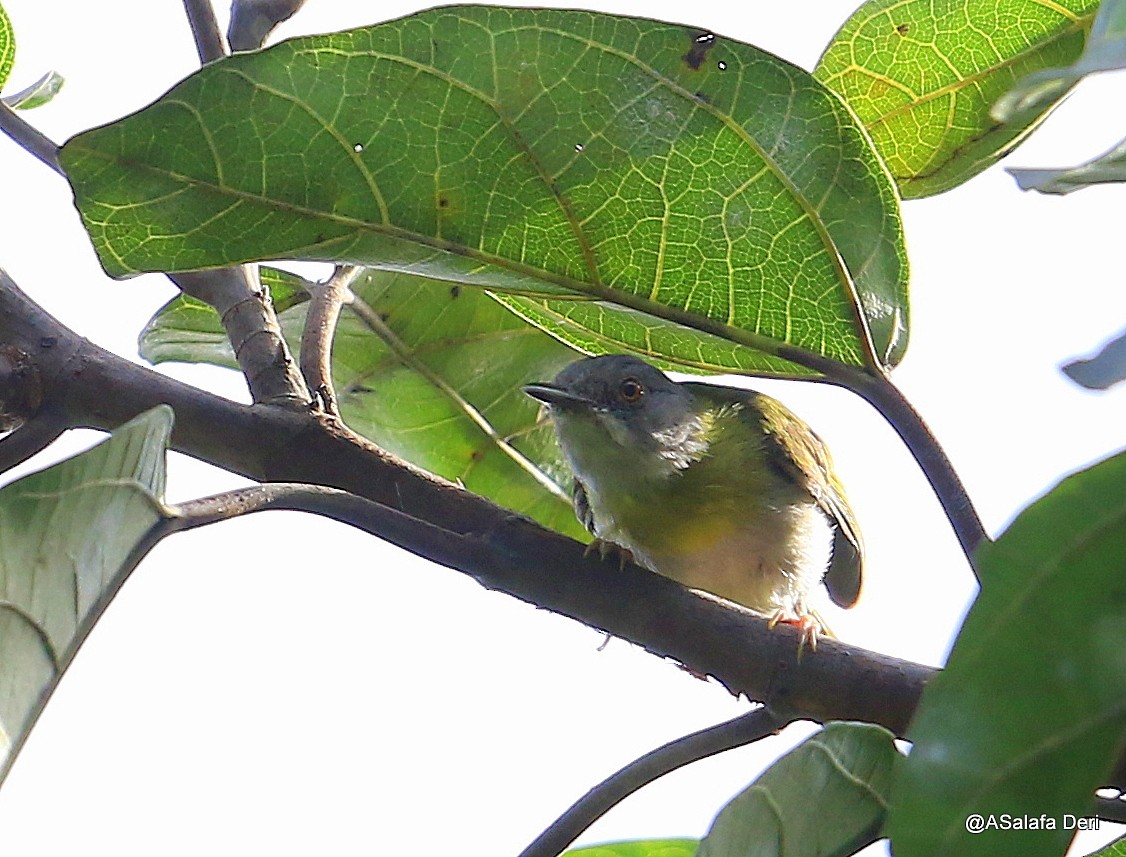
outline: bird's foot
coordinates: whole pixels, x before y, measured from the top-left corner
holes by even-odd
[[[798,654],[799,658],[803,649],[808,645],[811,652],[816,652],[818,639],[826,630],[820,620],[813,613],[803,612],[795,615],[780,608],[769,618],[769,627],[773,628],[779,624],[796,625],[800,631]]]
[[[596,552],[603,561],[609,556],[617,555],[620,569],[624,568],[625,564],[633,561],[633,556],[631,551],[611,541],[596,538],[586,546],[583,554],[584,558]]]

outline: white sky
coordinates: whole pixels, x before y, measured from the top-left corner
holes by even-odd
[[[270,513],[174,537],[158,547],[124,588],[68,672],[0,793],[0,825],[6,854],[59,854],[109,844],[117,854],[459,853],[471,857],[515,853],[587,788],[643,751],[746,709],[723,691],[616,640],[601,652],[596,632],[481,588],[458,573],[431,566],[339,525],[291,513]],[[1056,371],[1061,361],[1087,353],[1126,324],[1121,243],[1122,189],[1101,187],[1058,199],[1023,194],[998,167],[949,194],[903,206],[913,272],[911,347],[895,379],[931,425],[955,463],[992,534],[1062,476],[1123,446],[1126,387],[1096,395],[1073,386]],[[882,419],[848,393],[818,385],[758,384],[793,406],[830,442],[870,548],[864,596],[855,610],[829,612],[832,627],[848,642],[914,660],[939,663],[973,591],[970,573],[921,475]],[[141,107],[197,66],[193,45],[177,0],[101,0],[97,3],[3,0],[19,40],[11,93],[54,67],[68,79],[56,102],[25,116],[57,141]],[[101,274],[61,179],[0,137],[4,203],[0,208],[0,264],[40,303],[94,342],[136,360],[135,333],[173,290],[160,276],[113,283]],[[808,728],[793,728],[778,738],[677,772],[632,798],[593,828],[582,841],[702,834],[720,806]],[[695,24],[758,45],[808,68],[856,3],[839,0],[734,4],[710,0],[684,4],[600,0],[592,8]],[[1062,167],[1102,152],[1126,133],[1108,106],[1122,103],[1126,82],[1112,77],[1086,83],[1008,163]],[[312,0],[280,33],[279,37],[373,23],[422,8],[407,3]],[[181,500],[235,487],[238,479],[173,455],[168,499]],[[161,371],[245,399],[238,376],[222,370],[175,366]],[[64,438],[36,467],[92,442],[88,435]]]

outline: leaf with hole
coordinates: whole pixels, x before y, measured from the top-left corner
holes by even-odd
[[[650,333],[666,359],[689,367],[800,376],[816,374],[787,360],[787,349],[856,366],[887,368],[899,362],[906,346],[908,317],[905,252],[896,195],[886,170],[849,110],[807,73],[767,53],[702,29],[578,11],[448,6],[377,26],[291,41],[210,64],[138,114],[71,139],[60,155],[103,266],[117,276],[148,270],[187,270],[277,258],[339,260],[495,290],[561,338],[571,339],[576,326],[602,350],[643,349]],[[559,326],[546,317],[574,307],[584,305]]]
[[[4,777],[43,707],[93,625],[126,578],[152,544],[156,526],[166,517],[161,501],[164,489],[164,458],[172,425],[172,411],[161,405],[118,429],[110,438],[84,453],[0,489],[0,780]]]

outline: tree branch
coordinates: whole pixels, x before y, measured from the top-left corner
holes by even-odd
[[[326,281],[309,285],[310,302],[302,335],[300,350],[301,371],[308,387],[320,401],[324,412],[335,417],[338,413],[331,368],[331,357],[332,345],[341,309],[351,296],[350,285],[362,269],[355,266],[338,266]]]
[[[255,403],[268,404],[300,409],[308,406],[310,397],[303,379],[297,369],[283,336],[267,290],[261,286],[257,266],[243,265],[237,267],[169,275],[173,282],[186,293],[211,305],[218,313]]]
[[[625,798],[664,775],[693,762],[754,742],[775,733],[782,726],[766,708],[757,708],[747,713],[724,723],[695,732],[666,744],[638,758],[596,786],[574,804],[520,853],[519,857],[557,857],[586,829]]]
[[[385,506],[371,531],[415,553],[474,577],[479,583],[605,631],[717,679],[732,692],[765,702],[781,718],[848,719],[875,722],[902,736],[932,669],[825,639],[815,655],[797,659],[799,631],[788,627],[769,628],[763,618],[633,565],[620,569],[616,561],[585,555],[583,545],[402,462],[342,426],[309,413],[264,405],[245,406],[210,394],[126,361],[84,340],[41,309],[0,272],[0,340],[24,349],[37,363],[45,391],[45,404],[64,416],[68,426],[111,429],[161,402],[172,405],[177,419],[172,440],[175,449],[256,480],[312,483],[341,489]]]

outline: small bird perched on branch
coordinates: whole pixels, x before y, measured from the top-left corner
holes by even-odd
[[[804,422],[776,400],[759,393],[701,383],[678,383],[636,356],[612,355],[580,360],[564,368],[552,382],[527,384],[523,391],[546,404],[566,458],[574,473],[574,509],[580,521],[593,533],[600,548],[608,543],[628,552],[638,564],[692,587],[720,596],[771,618],[801,626],[802,640],[813,647],[824,626],[807,605],[808,595],[823,580],[834,603],[851,608],[858,598],[862,576],[862,541],[825,444]]]

